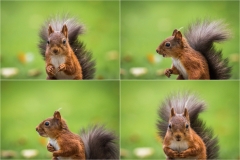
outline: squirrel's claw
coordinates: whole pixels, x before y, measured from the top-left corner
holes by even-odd
[[[171,75],[172,74],[172,70],[170,69],[166,69],[164,73],[169,79]]]
[[[58,68],[57,72],[66,70],[66,66],[63,62],[63,64],[60,64]]]
[[[55,72],[55,70],[53,66],[50,65],[46,67],[47,74],[53,76],[55,76],[54,70]]]
[[[186,157],[183,153],[179,153],[178,156],[179,157],[181,158],[185,158]]]
[[[47,149],[50,153],[51,152],[55,151],[55,148],[49,143],[48,142]]]

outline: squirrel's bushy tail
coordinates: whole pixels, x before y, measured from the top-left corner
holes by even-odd
[[[158,133],[163,140],[165,136],[167,131],[169,120],[171,109],[173,107],[176,113],[181,114],[184,112],[184,108],[187,108],[189,113],[190,121],[191,128],[201,137],[205,144],[207,149],[207,159],[216,159],[218,156],[219,147],[218,146],[218,139],[215,137],[213,137],[213,133],[212,129],[206,127],[204,122],[200,119],[198,118],[199,114],[200,113],[204,111],[206,107],[205,103],[201,100],[199,100],[195,94],[188,92],[184,93],[178,93],[170,95],[161,105],[159,109],[158,114],[160,118],[157,123]]]
[[[207,19],[207,20],[202,21],[198,20],[194,23],[190,25],[184,34],[190,46],[197,51],[198,51],[203,54],[207,61],[209,66],[210,78],[211,79],[229,79],[231,76],[230,71],[231,73],[231,67],[228,67],[228,59],[222,59],[222,51],[220,50],[216,50],[213,44],[215,42],[220,42],[228,40],[230,37],[230,32],[227,28],[227,25],[222,21],[221,20],[211,21]]]
[[[77,57],[79,62],[81,65],[82,69],[83,79],[93,79],[95,71],[95,63],[92,59],[92,55],[90,51],[85,50],[85,46],[82,42],[78,41],[78,36],[82,34],[84,31],[84,25],[79,23],[78,22],[76,18],[72,17],[71,17],[67,14],[63,15],[58,15],[50,17],[49,19],[45,21],[45,22],[41,28],[39,34],[40,40],[38,45],[40,49],[40,52],[44,58],[45,60],[45,54],[48,37],[48,30],[49,24],[52,26],[53,30],[57,31],[61,31],[62,28],[64,24],[66,24],[68,29],[68,35],[69,43],[72,49]]]
[[[96,126],[91,127],[87,130],[83,129],[80,131],[80,136],[84,142],[86,154],[87,159],[119,159],[119,154],[118,147],[116,141],[117,141],[117,137],[111,132],[105,130],[103,126],[99,126],[95,125]]]

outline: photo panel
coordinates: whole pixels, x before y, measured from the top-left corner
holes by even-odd
[[[219,155],[218,159],[237,159],[239,155],[239,81],[157,81],[122,81],[121,85],[121,155],[122,159],[165,159],[166,157],[163,151],[163,139],[158,135],[159,131],[157,125],[159,118],[160,120],[158,113],[161,105],[167,101],[167,104],[172,104],[166,100],[169,98],[176,100],[176,94],[181,93],[186,93],[191,96],[195,95],[198,99],[206,104],[206,110],[198,115],[201,118],[207,127],[212,129],[214,137],[218,137]],[[186,105],[193,103],[189,102]],[[167,114],[166,117],[171,116]]]
[[[119,63],[119,46],[119,2],[117,1],[35,1],[1,1],[1,20],[2,24],[1,29],[1,38],[5,40],[1,42],[1,79],[40,79],[44,80],[47,76],[45,68],[45,61],[39,46],[40,42],[40,30],[42,29],[47,31],[49,25],[47,20],[51,19],[55,17],[60,17],[57,21],[61,21],[67,14],[69,19],[73,18],[77,19],[74,23],[66,21],[67,25],[69,26],[73,26],[78,23],[82,25],[83,33],[78,35],[78,40],[83,43],[81,44],[74,45],[74,52],[76,52],[75,48],[78,47],[77,49],[80,55],[84,54],[83,50],[84,46],[86,52],[90,52],[92,56],[91,60],[96,62],[95,68],[96,70],[93,79],[119,79]],[[83,68],[87,63],[79,60],[83,64],[80,64]],[[68,33],[73,31],[68,27]],[[46,43],[46,49],[47,47],[47,39],[43,39]],[[44,42],[41,43],[44,47]]]
[[[59,111],[62,117],[66,122],[70,131],[76,134],[79,134],[80,130],[96,125],[103,126],[108,131],[113,133],[117,137],[116,144],[118,148],[120,135],[119,132],[119,120],[120,116],[119,109],[119,81],[108,81],[103,82],[95,81],[88,82],[58,81],[59,82],[51,81],[2,81],[1,98],[1,146],[2,158],[10,157],[16,159],[34,158],[35,159],[50,159],[53,154],[46,149],[48,141],[47,137],[41,137],[36,131],[36,127],[47,118],[52,117],[55,111]]]
[[[217,25],[214,27],[208,27],[213,30],[207,34],[201,42],[203,42],[208,38],[210,33],[215,33],[225,35],[225,27],[227,30],[227,35],[229,35],[228,39],[219,43],[214,43],[215,47],[214,55],[217,55],[218,51],[222,50],[222,55],[221,60],[228,59],[229,63],[225,66],[232,67],[230,79],[239,79],[239,1],[178,1],[174,2],[170,1],[122,1],[121,4],[121,79],[144,79],[173,80],[177,79],[177,75],[172,74],[169,78],[164,74],[165,70],[171,68],[173,55],[165,55],[166,54],[163,50],[156,52],[162,42],[169,37],[171,37],[175,29],[179,30],[182,34],[183,38],[187,36],[183,34],[188,30],[188,26],[195,24],[196,20],[207,21],[207,18],[210,22],[217,21],[223,21],[221,26]],[[198,39],[195,29],[192,33],[188,43],[195,43],[194,39]],[[204,48],[203,43],[190,46],[199,52],[199,48]],[[207,62],[209,66],[215,64],[223,64],[215,62],[211,63]],[[183,59],[179,63],[184,63],[188,58]],[[172,50],[172,54],[174,53],[174,48],[168,49],[168,51]],[[214,80],[219,78],[210,78]],[[213,53],[205,53],[208,55]]]

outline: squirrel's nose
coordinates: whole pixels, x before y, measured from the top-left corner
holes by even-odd
[[[54,51],[53,52],[56,54],[58,53],[58,49],[56,48],[52,50]]]
[[[177,141],[181,141],[181,136],[180,135],[176,135],[176,139]]]
[[[36,127],[36,131],[38,132],[38,127]]]
[[[158,53],[158,49],[156,49],[157,54]]]

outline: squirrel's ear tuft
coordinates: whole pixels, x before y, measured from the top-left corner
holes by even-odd
[[[176,29],[175,29],[172,34],[172,36],[175,36],[178,30]]]
[[[181,40],[182,42],[182,35],[180,31],[176,31],[175,36],[174,34],[174,39],[180,42]]]
[[[176,116],[175,115],[175,113],[174,108],[171,108],[171,112],[170,117]]]
[[[49,23],[48,34],[49,37],[51,33],[52,34],[54,31]]]
[[[186,117],[186,118],[189,122],[189,119],[190,121],[188,111],[186,107],[184,110],[183,116]]]
[[[66,24],[64,24],[62,28],[62,31],[61,31],[66,38],[68,37],[68,30]]]
[[[55,111],[53,116],[55,120],[56,119],[60,119],[59,120],[61,119],[61,115],[59,111]]]

